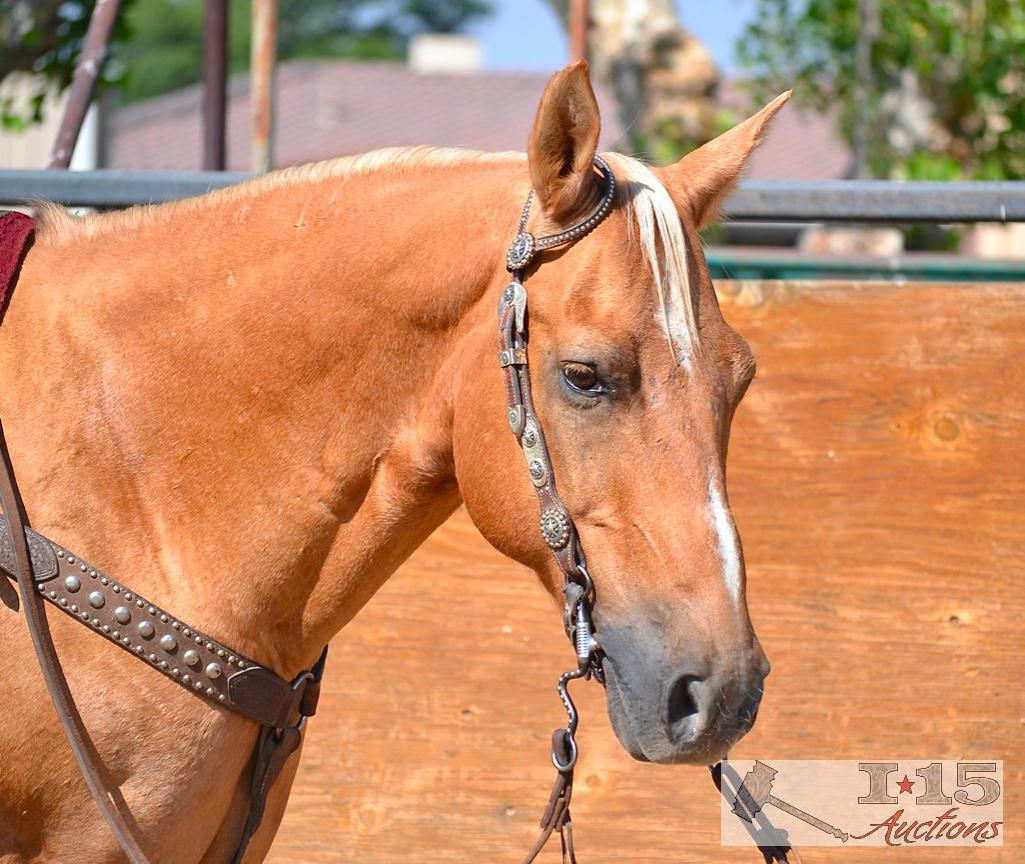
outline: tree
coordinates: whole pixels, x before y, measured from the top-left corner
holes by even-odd
[[[834,111],[841,132],[848,142],[863,134],[868,167],[874,177],[921,179],[1025,179],[1025,5],[1019,0],[840,0],[759,0],[755,18],[746,28],[737,43],[739,60],[753,73],[750,88],[758,100],[793,86],[797,103],[821,111]],[[859,27],[874,23],[866,79],[859,82],[856,59]],[[861,20],[865,9],[876,7],[877,22]]]
[[[676,5],[670,0],[591,0],[589,14],[588,47],[593,76],[611,87],[618,103],[620,119],[628,137],[621,145],[633,152],[646,152],[660,162],[672,162],[731,126],[732,117],[717,108],[714,97],[719,75],[711,54],[681,23]],[[569,0],[546,0],[564,26],[568,26]]]
[[[0,82],[15,73],[37,73],[39,82],[25,102],[17,102],[13,95],[0,96],[0,123],[4,128],[18,129],[41,118],[48,87],[55,85],[61,90],[70,83],[94,5],[96,0],[0,0]],[[100,85],[115,83],[123,74],[123,66],[107,63],[104,69]],[[127,31],[123,11],[112,35],[115,45],[125,39]],[[124,0],[122,9],[127,11],[136,0]]]
[[[278,55],[282,60],[297,56],[396,59],[403,57],[410,37],[425,30],[453,32],[491,11],[489,0],[278,0]],[[108,84],[117,84],[124,102],[143,99],[199,81],[201,76],[203,0],[124,0],[105,73]],[[0,0],[0,80],[15,71],[41,72],[44,81],[64,88],[70,81],[95,0]],[[248,68],[251,0],[234,0],[229,4],[230,26],[229,67],[236,72]],[[41,94],[26,114],[6,105],[10,126],[38,117],[43,104]]]

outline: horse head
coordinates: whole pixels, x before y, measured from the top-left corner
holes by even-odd
[[[578,529],[596,591],[596,637],[604,657],[609,715],[619,740],[636,759],[663,763],[705,763],[720,758],[753,725],[769,664],[752,627],[746,603],[744,557],[726,493],[726,455],[732,417],[756,370],[751,350],[721,316],[698,234],[733,187],[771,119],[790,95],[785,93],[746,121],[667,168],[653,170],[630,158],[606,154],[618,181],[614,211],[592,234],[576,243],[541,253],[523,274],[529,295],[530,375],[534,403],[546,435],[561,496]],[[501,551],[535,570],[555,597],[561,593],[562,575],[536,527],[537,505],[521,454],[506,425],[494,330],[483,326],[480,353],[469,374],[455,383],[454,448],[456,475],[468,512],[487,539]],[[530,137],[527,164],[535,203],[530,230],[537,235],[559,230],[588,214],[601,196],[601,183],[593,167],[599,135],[599,113],[584,64],[576,64],[555,75],[543,96]]]

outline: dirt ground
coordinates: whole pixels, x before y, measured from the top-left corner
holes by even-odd
[[[1002,849],[931,849],[928,862],[1017,862],[1025,842],[1025,286],[843,285],[725,283],[723,312],[754,347],[760,373],[737,417],[730,455],[730,495],[745,547],[752,618],[773,665],[757,726],[732,754],[737,758],[1002,758],[1005,762],[1005,844]],[[334,643],[321,712],[314,722],[283,826],[269,859],[273,863],[519,861],[531,842],[553,778],[547,739],[563,717],[552,685],[571,657],[556,609],[528,572],[488,548],[461,510],[424,545]],[[639,765],[622,752],[610,729],[600,688],[591,683],[576,690],[583,717],[574,822],[581,864],[612,862],[760,862],[757,851],[719,847],[718,798],[704,769]],[[907,860],[923,852],[805,848],[804,862]],[[559,861],[557,842],[541,860]]]

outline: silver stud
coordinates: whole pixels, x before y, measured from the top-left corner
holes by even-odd
[[[177,647],[177,643],[173,636],[167,634],[162,636],[159,643],[161,648],[169,652],[174,651]]]
[[[168,616],[165,614],[161,614],[160,616],[160,620],[163,624],[168,622]]]
[[[196,690],[202,690],[203,688],[203,682],[199,680],[195,680],[197,681],[194,681],[193,685]]]
[[[166,670],[168,668],[168,664],[167,661],[160,661],[160,664],[159,664],[161,668]]]
[[[64,558],[65,554],[63,550],[58,550],[56,554],[58,558]]]
[[[105,577],[101,577],[100,581],[102,586],[103,585],[105,586],[109,585],[109,579]]]
[[[222,675],[222,669],[219,663],[211,663],[206,666],[205,671],[208,678],[212,679],[216,679]]]
[[[196,644],[202,645],[203,641],[202,637],[198,636],[196,636],[194,642],[195,640]]]
[[[112,586],[112,591],[115,593],[120,593],[121,589],[120,586],[116,584]]]
[[[55,600],[57,596],[56,592],[52,590],[51,590],[48,595],[50,599]]]
[[[144,655],[144,647],[140,645],[139,646],[135,646],[135,652],[140,655]]]
[[[215,646],[211,642],[207,642],[206,646],[208,650],[213,651],[215,650]]]
[[[191,683],[191,676],[187,674],[183,676],[182,677],[182,681],[187,684]]]
[[[141,599],[136,601],[136,604],[138,608],[143,608],[144,604],[145,603]]]
[[[150,638],[154,635],[155,629],[153,624],[147,620],[142,620],[137,626],[138,633],[144,638]]]
[[[67,560],[69,564],[75,564],[75,558],[72,556],[68,556]]]
[[[123,624],[129,623],[131,619],[131,614],[129,609],[124,606],[118,606],[114,612],[114,617],[117,622]]]
[[[543,512],[540,519],[540,529],[545,542],[553,551],[557,551],[565,547],[569,539],[570,530],[568,518],[561,510],[550,508]]]
[[[238,667],[243,670],[247,668],[247,663],[239,659],[238,663]]]
[[[99,573],[95,570],[91,570],[89,574],[91,578],[97,578],[98,574]]]
[[[81,564],[80,567],[81,572],[86,572],[88,568],[87,567],[85,564]]]
[[[94,591],[89,596],[89,602],[92,607],[98,609],[102,608],[105,604],[105,597],[100,591]]]
[[[149,614],[154,615],[157,613],[156,607],[150,606],[148,610]]]
[[[179,676],[181,671],[177,668],[173,668],[172,670],[171,668],[171,674],[174,676]]]
[[[93,626],[98,628],[99,627],[101,622],[99,618],[94,617],[92,620],[92,624]]]
[[[223,650],[218,650],[217,652],[217,656],[221,658],[225,658],[226,654],[227,653]]]
[[[158,658],[156,654],[152,652],[149,656],[150,663],[151,662],[155,664],[158,662]]]
[[[193,650],[187,650],[183,656],[183,660],[186,665],[190,667],[194,667],[198,665],[200,661],[198,653]]]
[[[181,629],[180,628],[180,624],[176,621],[171,622],[172,629],[177,630]]]
[[[81,583],[79,577],[73,575],[66,577],[64,583],[67,590],[72,593],[76,593],[81,587]]]
[[[211,697],[215,695],[216,693],[215,689],[211,687],[207,689],[206,694]]]
[[[76,604],[72,604],[70,608],[72,612],[77,614],[79,612],[79,608]]]
[[[59,602],[62,607],[67,607],[68,605],[68,601],[66,598],[62,597]]]
[[[105,633],[110,633],[110,629],[109,625],[103,625],[101,629]]]
[[[236,664],[237,660],[237,659],[234,655],[230,655],[228,658],[228,663],[232,665]]]
[[[121,639],[121,643],[126,646],[130,646],[130,641],[129,637],[126,636]]]
[[[186,628],[185,628],[183,632],[184,636],[189,637],[193,636],[192,635],[192,631],[190,629]]]
[[[126,592],[125,595],[125,600],[130,602],[134,599],[134,595],[130,592]]]
[[[218,696],[218,701],[224,702],[226,701],[226,697],[223,693]]]

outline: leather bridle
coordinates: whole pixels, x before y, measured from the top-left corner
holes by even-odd
[[[59,719],[93,797],[130,862],[149,864],[133,831],[116,804],[121,795],[108,784],[72,696],[52,640],[45,608],[48,603],[98,633],[194,694],[260,723],[253,761],[250,807],[233,862],[239,864],[262,818],[268,792],[290,755],[300,746],[307,719],[315,713],[327,650],[326,646],[317,663],[290,681],[196,630],[68,550],[30,529],[0,424],[0,570],[15,579],[39,665]],[[553,733],[551,758],[558,773],[541,825],[542,831],[523,863],[533,862],[555,829],[561,834],[564,860],[575,861],[569,808],[578,749],[575,737],[579,718],[567,688],[571,680],[592,677],[604,684],[600,647],[593,636],[591,614],[596,594],[575,524],[557,492],[549,450],[532,399],[527,351],[528,315],[525,274],[540,252],[575,242],[595,229],[612,210],[617,181],[606,161],[596,156],[593,162],[603,185],[600,201],[588,217],[558,233],[537,238],[526,230],[534,193],[527,194],[517,232],[505,259],[512,277],[499,302],[499,360],[505,379],[508,424],[521,447],[540,506],[540,532],[564,576],[564,627],[576,651],[577,666],[561,675],[556,688],[567,712],[567,724]],[[32,221],[20,214],[8,214],[0,232],[12,225],[19,234],[18,266],[31,244]],[[16,284],[16,265],[0,284],[0,299]]]
[[[513,277],[501,296],[498,309],[499,329],[499,363],[504,373],[508,424],[523,452],[531,482],[540,503],[540,532],[564,576],[564,627],[576,652],[577,666],[561,675],[556,688],[567,712],[567,725],[553,732],[551,757],[558,774],[541,823],[541,833],[522,864],[533,862],[555,830],[560,832],[564,860],[575,862],[570,811],[574,770],[579,752],[575,737],[579,716],[567,689],[571,680],[592,677],[604,684],[600,647],[593,636],[591,612],[596,595],[576,526],[557,492],[553,468],[543,429],[533,404],[527,348],[528,338],[528,299],[523,280],[539,252],[572,243],[590,233],[611,213],[617,187],[614,174],[602,157],[594,157],[594,165],[604,184],[597,207],[584,219],[558,233],[537,238],[526,230],[534,192],[529,192],[521,214],[518,231],[508,251],[505,262]]]

